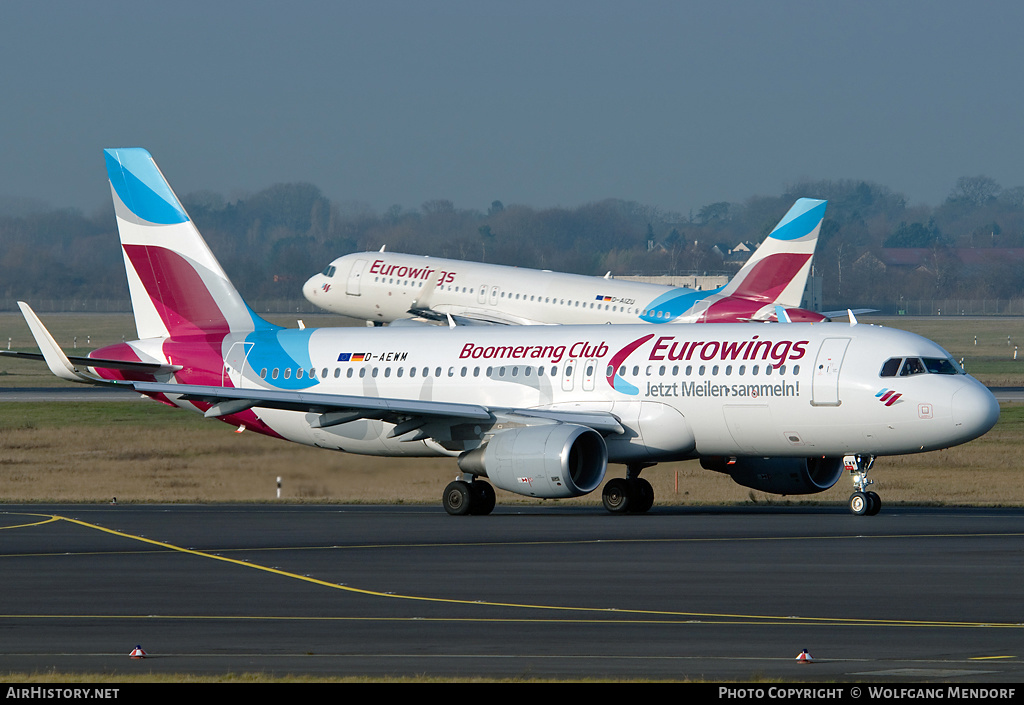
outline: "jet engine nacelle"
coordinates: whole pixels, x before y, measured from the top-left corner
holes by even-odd
[[[511,429],[497,433],[486,445],[461,455],[458,462],[461,469],[467,472],[488,477],[497,487],[523,495],[544,498],[564,498],[584,495],[596,489],[603,480],[607,467],[608,453],[603,437],[591,428],[570,424],[554,424]]]
[[[737,484],[765,492],[785,495],[812,494],[828,490],[838,481],[844,469],[843,458],[813,457],[809,458],[713,457],[702,457],[700,461],[703,468],[730,475]]]

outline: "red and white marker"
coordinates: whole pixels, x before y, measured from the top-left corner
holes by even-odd
[[[130,653],[130,657],[133,659],[141,659],[146,657],[146,653],[141,647],[141,645],[137,645]]]
[[[797,663],[808,663],[813,662],[813,658],[805,648],[796,658]]]

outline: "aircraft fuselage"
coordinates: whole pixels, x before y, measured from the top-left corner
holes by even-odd
[[[386,252],[349,254],[336,259],[322,272],[311,277],[303,286],[304,297],[327,311],[383,324],[413,316],[410,311],[429,305],[434,312],[502,324],[595,324],[729,322],[774,319],[773,301],[723,296],[720,287],[705,291],[622,280]],[[823,315],[791,307],[789,315],[793,321],[822,321]]]
[[[998,418],[998,406],[982,384],[956,369],[948,354],[932,342],[907,332],[873,326],[826,323],[756,325],[748,324],[652,329],[645,326],[592,326],[389,329],[324,328],[307,330],[279,329],[162,343],[162,362],[190,365],[173,376],[177,383],[456,403],[468,401],[491,408],[605,411],[619,419],[627,432],[606,437],[610,462],[659,461],[699,456],[738,455],[787,457],[853,454],[894,455],[948,447],[982,435]],[[478,446],[493,428],[476,420],[422,441],[391,437],[395,424],[371,418],[319,429],[312,423],[318,414],[275,409],[250,409],[222,417],[226,421],[309,445],[373,455],[455,455]],[[944,372],[881,377],[884,364],[895,357],[945,361]],[[176,400],[177,405],[204,412],[208,405]],[[98,368],[96,373],[117,379],[122,373]],[[97,350],[95,357],[111,356],[111,351]],[[155,352],[138,350],[140,360]]]

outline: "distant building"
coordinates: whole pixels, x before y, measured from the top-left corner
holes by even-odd
[[[855,266],[876,269],[887,272],[934,271],[936,258],[952,258],[969,270],[989,270],[994,266],[1008,263],[1024,265],[1024,248],[881,248],[875,251],[867,251],[856,260]]]

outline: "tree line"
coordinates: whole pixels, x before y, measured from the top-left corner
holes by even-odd
[[[989,177],[958,178],[948,197],[938,206],[910,205],[904,196],[882,185],[858,180],[822,180],[791,183],[777,196],[753,196],[741,203],[715,202],[685,215],[632,201],[608,199],[575,207],[538,208],[494,201],[485,209],[462,209],[449,200],[431,200],[413,209],[395,205],[381,213],[359,203],[330,201],[316,186],[305,183],[278,184],[254,194],[229,201],[215,192],[195,192],[182,197],[182,202],[233,281],[247,300],[301,298],[300,284],[334,258],[355,251],[380,249],[593,275],[727,273],[720,251],[742,242],[760,242],[800,196],[829,200],[815,258],[815,272],[823,277],[824,301],[841,303],[924,298],[1012,298],[1024,296],[1024,268],[1012,255],[1024,246],[1024,187],[1005,189]],[[0,290],[5,298],[128,299],[112,206],[91,215],[33,204],[17,213],[0,205]],[[897,269],[882,255],[893,248],[916,248],[916,260]],[[963,257],[964,250],[976,251],[974,259]]]

